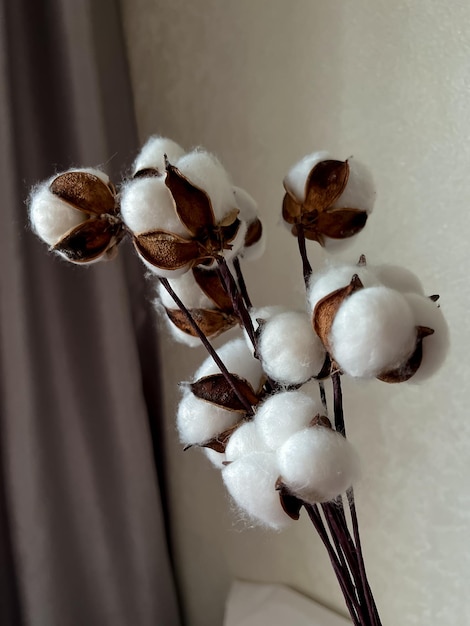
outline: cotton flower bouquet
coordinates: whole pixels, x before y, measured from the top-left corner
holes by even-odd
[[[370,172],[355,159],[340,161],[321,151],[307,156],[291,169],[284,180],[283,221],[298,243],[306,289],[306,305],[297,311],[277,306],[256,308],[248,296],[241,265],[260,256],[266,242],[255,202],[245,190],[235,187],[217,158],[202,150],[186,152],[171,140],[152,136],[137,157],[131,177],[117,191],[104,173],[95,169],[75,169],[56,175],[32,190],[29,206],[32,228],[54,251],[70,262],[84,265],[114,257],[121,239],[130,237],[140,258],[159,284],[156,306],[175,338],[191,346],[203,344],[209,354],[190,382],[184,382],[176,420],[181,441],[187,447],[200,447],[219,470],[229,493],[246,518],[274,529],[284,529],[305,511],[327,549],[354,625],[377,626],[381,624],[364,566],[352,488],[360,473],[358,454],[347,439],[342,404],[341,375],[391,382],[422,381],[435,372],[445,357],[449,332],[435,296],[426,297],[419,279],[407,269],[388,265],[370,266],[363,255],[355,264],[330,264],[314,274],[308,258],[307,241],[333,251],[364,229],[376,197]],[[244,332],[215,350],[210,340],[238,325]],[[332,384],[333,407],[327,407],[325,386]]]

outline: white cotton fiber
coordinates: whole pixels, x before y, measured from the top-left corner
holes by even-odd
[[[240,420],[240,416],[237,412],[226,410],[206,401],[200,399],[195,396],[189,391],[185,391],[178,407],[176,421],[177,427],[181,441],[185,444],[202,444],[213,438],[230,427]]]
[[[414,273],[404,267],[394,265],[382,264],[384,265],[375,266],[373,270],[380,282],[387,287],[394,289],[403,293],[411,293],[424,294],[422,283]]]
[[[162,175],[165,171],[165,154],[171,164],[175,164],[177,160],[183,156],[185,152],[183,148],[177,143],[170,139],[158,136],[151,136],[144,145],[133,164],[133,174],[135,175],[138,171],[146,169],[156,169]]]
[[[262,442],[270,449],[275,451],[290,437],[295,433],[307,427],[316,415],[323,412],[321,405],[312,397],[300,391],[288,391],[277,393],[271,396],[257,408],[254,421],[257,431]]]
[[[279,471],[274,453],[266,453],[260,452],[241,457],[222,470],[222,476],[227,489],[237,505],[252,519],[272,528],[279,530],[288,526],[292,523],[291,519],[284,511],[280,503],[279,495],[275,488],[276,482],[279,475]]]
[[[235,205],[240,211],[239,217],[247,222],[251,222],[258,217],[258,210],[256,201],[252,197],[248,192],[243,189],[239,187],[234,186],[232,189],[234,195]]]
[[[257,428],[253,421],[249,421],[244,423],[234,431],[229,440],[225,452],[226,460],[232,462],[243,456],[256,452],[268,452],[269,449],[259,436]]]
[[[320,340],[313,330],[311,319],[305,312],[289,311],[274,316],[263,325],[259,336],[258,349],[264,370],[269,377],[284,385],[300,384],[315,376],[320,372],[325,360],[325,350]]]
[[[214,302],[206,296],[197,283],[192,272],[188,272],[180,277],[168,279],[169,284],[176,294],[187,308],[215,309]],[[160,283],[158,286],[158,292],[162,305],[170,310],[178,308],[173,299],[164,287]]]
[[[433,329],[434,333],[424,338],[422,344],[423,352],[423,356],[420,368],[408,381],[412,383],[418,383],[427,379],[437,372],[443,363],[448,352],[450,343],[448,326],[440,307],[434,302],[428,298],[417,294],[405,294],[405,298],[408,304],[412,309],[416,325],[428,327]]]
[[[284,187],[289,190],[297,200],[301,202],[305,200],[305,187],[307,179],[311,171],[319,162],[332,159],[328,152],[320,151],[305,156],[292,167],[284,179]]]
[[[312,275],[309,283],[308,294],[309,311],[313,313],[315,307],[318,302],[326,296],[340,288],[345,287],[350,283],[353,276],[357,274],[365,287],[377,286],[381,284],[377,277],[368,267],[351,264],[343,265],[330,265],[323,270]]]
[[[222,221],[233,209],[237,208],[234,199],[233,188],[228,175],[224,168],[215,156],[204,151],[197,150],[187,154],[177,161],[177,167],[183,175],[197,187],[203,190],[207,193],[211,200],[216,222]]]
[[[310,503],[330,501],[348,489],[359,476],[359,461],[357,453],[349,442],[339,433],[327,427],[317,426],[299,431],[288,439],[280,449],[277,455],[281,477],[283,481],[293,494]]]
[[[79,210],[74,208],[49,190],[50,180],[48,182],[35,188],[32,192],[30,197],[29,212],[30,221],[34,231],[41,239],[51,246],[57,244],[67,232],[80,224],[87,219],[87,215]]]
[[[227,368],[229,372],[234,373],[248,381],[256,392],[260,386],[263,378],[263,371],[260,362],[253,355],[253,349],[250,350],[243,338],[237,338],[226,343],[216,351]],[[195,380],[210,375],[219,373],[220,371],[218,367],[211,357],[208,357],[196,372],[195,376]]]
[[[151,177],[133,180],[124,186],[121,193],[121,213],[123,221],[134,234],[138,234],[158,230],[166,231],[190,239],[190,234],[179,219],[175,208],[175,204],[171,194],[166,186],[163,178],[157,177]]]
[[[332,208],[349,208],[365,210],[367,213],[371,213],[375,202],[376,194],[376,190],[373,178],[369,169],[362,163],[353,157],[348,160],[350,170],[347,184],[343,192],[336,202],[332,206]]]
[[[50,189],[51,183],[63,173],[59,173],[33,188],[29,198],[29,217],[33,229],[38,236],[49,245],[53,246],[61,240],[65,234],[89,218],[87,214],[75,208],[55,194]],[[67,171],[91,173],[101,179],[105,184],[109,184],[109,178],[105,173],[93,168],[75,168]]]
[[[380,286],[357,291],[342,303],[335,316],[329,338],[332,349],[332,355],[344,372],[355,377],[368,378],[398,367],[413,353],[416,342],[416,332],[413,312],[402,294],[386,287]]]
[[[202,448],[204,454],[215,467],[219,469],[223,469],[225,467],[224,462],[226,461],[226,457],[224,453],[220,453],[210,448]]]
[[[238,255],[243,248],[245,237],[247,230],[247,225],[245,221],[241,221],[236,235],[234,239],[230,243],[230,249],[223,250],[222,254],[226,261],[231,261],[234,257]]]

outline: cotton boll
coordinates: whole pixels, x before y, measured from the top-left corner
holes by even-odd
[[[294,196],[297,200],[302,202],[305,200],[306,182],[311,171],[319,163],[332,158],[328,152],[320,151],[307,155],[293,166],[289,171],[287,175],[284,179],[284,185]]]
[[[233,188],[227,173],[221,164],[215,156],[206,152],[197,150],[187,154],[177,161],[177,167],[182,174],[195,186],[205,191],[210,198],[216,222],[222,221],[236,206],[233,193]]]
[[[281,478],[290,491],[295,495],[309,503],[326,502],[331,500],[348,490],[358,477],[359,473],[359,461],[357,453],[349,442],[339,433],[329,428],[318,426],[300,431],[291,436],[280,449],[277,456]]]
[[[234,373],[246,379],[251,385],[255,391],[260,387],[263,377],[263,372],[262,367],[258,359],[253,356],[253,351],[248,348],[243,338],[237,338],[226,343],[216,351],[230,373]],[[218,374],[220,371],[218,367],[211,357],[208,357],[196,372],[195,377],[196,380],[200,378],[214,374]]]
[[[266,321],[275,315],[289,310],[287,307],[279,305],[271,305],[273,306],[254,307],[249,310],[249,314],[251,318],[253,326],[255,331],[258,329],[259,325],[258,319]],[[251,351],[252,349],[252,343],[250,338],[248,334],[244,328],[244,336],[248,346]]]
[[[269,449],[259,436],[257,428],[254,422],[250,421],[251,422],[246,422],[237,428],[230,437],[225,452],[226,460],[232,462],[246,455],[257,452],[268,452]]]
[[[59,242],[65,234],[88,219],[88,214],[75,208],[50,190],[50,184],[63,173],[55,175],[32,189],[29,200],[29,217],[34,232],[48,245],[53,246]],[[99,178],[108,186],[110,178],[103,172],[94,168],[75,168],[68,171],[89,173]]]
[[[332,208],[352,208],[365,210],[367,213],[371,213],[375,202],[376,194],[376,190],[372,175],[369,169],[362,163],[354,158],[348,159],[349,171],[349,177],[345,188],[343,192],[336,202],[332,206]]]
[[[214,303],[204,293],[197,283],[192,272],[188,272],[181,276],[168,281],[171,287],[176,294],[187,308],[214,309]],[[163,306],[170,309],[174,309],[178,307],[163,285],[158,284],[158,293]]]
[[[164,322],[168,331],[173,339],[189,347],[193,348],[200,347],[202,344],[200,338],[196,336],[191,335],[181,330],[173,323],[171,321],[166,312],[163,308],[159,300],[155,300],[154,303],[155,308]]]
[[[424,290],[421,282],[416,275],[405,267],[383,264],[385,265],[374,266],[374,273],[384,286],[394,289],[403,293],[411,293],[424,294]]]
[[[170,139],[158,136],[151,136],[143,146],[133,165],[133,174],[146,169],[156,169],[162,175],[165,171],[165,155],[170,163],[173,164],[184,155],[185,151],[179,144]]]
[[[444,362],[449,349],[449,331],[447,323],[441,310],[436,303],[424,296],[417,294],[405,294],[405,298],[413,312],[416,325],[428,327],[433,329],[434,333],[424,338],[422,343],[423,355],[422,361],[418,371],[408,381],[412,383],[418,383],[423,381],[434,375]]]
[[[53,246],[59,242],[63,235],[86,220],[87,216],[85,213],[74,208],[49,190],[49,186],[53,179],[33,189],[30,197],[29,212],[30,221],[34,231],[48,245]]]
[[[185,444],[201,444],[206,442],[215,437],[239,421],[240,417],[238,413],[221,408],[213,404],[200,399],[193,395],[190,391],[186,391],[183,396],[178,407],[176,421],[177,427],[181,441]]]
[[[163,179],[159,177],[150,177],[133,180],[124,186],[121,193],[121,211],[122,219],[131,231],[136,235],[150,231],[161,230],[175,234],[190,239],[190,234],[179,219],[177,215],[173,198]]]
[[[266,375],[284,385],[301,384],[319,373],[325,361],[325,350],[319,338],[314,332],[310,318],[303,312],[290,311],[274,316],[262,326],[258,344],[258,350]]]
[[[279,471],[274,453],[259,452],[242,457],[225,467],[222,471],[222,476],[227,489],[237,505],[242,509],[252,518],[271,528],[279,530],[289,526],[292,522],[291,518],[284,512],[280,503],[279,495],[275,488],[276,482],[279,475]]]
[[[398,292],[383,286],[359,290],[343,301],[334,318],[329,337],[333,357],[344,372],[354,377],[369,378],[396,368],[405,362],[413,352],[416,344],[416,330],[413,312],[403,295]]]
[[[276,450],[285,443],[288,438],[298,431],[307,427],[315,416],[323,411],[321,405],[312,397],[300,391],[285,391],[271,396],[257,408],[254,422],[261,441],[272,450]]]
[[[348,286],[352,278],[356,273],[365,287],[377,286],[381,284],[374,272],[364,266],[359,266],[352,264],[346,265],[330,265],[324,270],[311,276],[308,291],[308,296],[309,310],[313,312],[316,305],[320,300],[336,290]]]

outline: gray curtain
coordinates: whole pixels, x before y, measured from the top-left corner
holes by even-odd
[[[122,250],[120,260],[84,269],[70,266],[49,254],[27,229],[25,199],[30,185],[72,165],[103,165],[115,180],[136,150],[136,132],[117,3],[112,0],[0,0],[0,182],[1,186],[0,237],[0,350],[0,623],[4,626],[139,626],[176,626],[179,622],[162,509],[161,451],[152,447],[152,429],[158,435],[159,386],[156,365],[157,347],[140,267],[131,259],[130,250]]]

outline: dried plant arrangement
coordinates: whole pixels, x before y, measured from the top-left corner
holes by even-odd
[[[284,179],[283,222],[297,241],[306,289],[305,305],[298,310],[277,306],[257,308],[250,299],[242,271],[242,263],[260,258],[266,243],[256,203],[246,191],[233,185],[226,171],[214,156],[200,149],[187,153],[170,139],[151,137],[135,160],[131,176],[117,190],[104,173],[95,169],[75,169],[56,175],[31,190],[28,210],[34,232],[67,261],[84,265],[113,258],[123,237],[130,237],[138,255],[158,284],[156,307],[176,340],[192,346],[203,345],[209,353],[190,382],[184,383],[175,423],[184,446],[201,448],[220,472],[231,498],[249,520],[280,531],[306,512],[328,553],[353,623],[358,626],[379,626],[381,622],[364,566],[353,488],[359,474],[359,455],[346,437],[341,384],[341,376],[395,383],[426,380],[438,369],[445,357],[448,345],[448,329],[435,295],[427,296],[419,279],[409,269],[388,265],[370,266],[364,255],[351,264],[331,263],[314,273],[306,249],[315,243],[332,252],[364,229],[375,202],[375,189],[369,170],[355,159],[340,161],[323,152],[312,153],[295,164]],[[215,350],[211,340],[237,325],[244,332]],[[328,407],[326,385],[331,385],[332,406]]]

